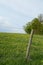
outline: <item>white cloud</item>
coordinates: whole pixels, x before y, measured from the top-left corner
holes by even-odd
[[[22,14],[23,15],[28,16],[32,16],[30,17],[36,16],[43,11],[41,10],[43,5],[43,1],[42,3],[40,0],[35,1],[37,0],[0,0],[0,3],[4,4],[4,5],[9,7],[13,10],[17,12]]]
[[[21,29],[18,28],[18,30],[13,24],[12,25],[10,21],[8,21],[6,17],[0,16],[0,31],[5,32],[13,32],[17,33],[15,32],[21,33],[22,32],[23,33],[24,32],[23,29],[19,28]]]
[[[29,12],[33,11],[34,7],[35,9],[35,4],[31,4],[34,2],[30,1],[26,0],[28,1],[25,0],[3,0],[5,1],[1,0],[1,3],[7,6],[20,13],[26,15],[30,15],[34,13],[32,13],[30,14]]]
[[[0,0],[0,1],[1,6],[0,6],[1,8],[1,12],[2,16],[0,16],[0,27],[3,28],[1,27],[8,29],[9,30],[13,30],[14,32],[14,28],[17,27],[18,28],[24,26],[22,25],[26,25],[24,24],[31,20],[38,15],[38,14],[43,13],[43,8],[42,10],[43,2],[42,0]],[[7,19],[8,16],[10,20]],[[5,14],[5,18],[4,16]],[[6,18],[6,16],[7,16],[7,17]]]
[[[8,21],[6,17],[0,16],[0,29],[2,27],[3,29],[3,27],[7,28],[11,27],[11,23]]]
[[[0,20],[7,19],[5,17],[1,16],[0,15]]]

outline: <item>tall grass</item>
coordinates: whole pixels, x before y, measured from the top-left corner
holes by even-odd
[[[27,47],[30,35],[24,34],[19,34],[5,33],[0,33],[0,65],[43,65],[43,34],[42,36],[40,35],[34,35],[31,47],[30,56],[32,60],[28,62],[25,62],[25,58],[26,52]]]

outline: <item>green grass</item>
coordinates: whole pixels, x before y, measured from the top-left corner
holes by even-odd
[[[43,65],[43,35],[34,35],[33,40],[31,47],[30,56],[32,60],[27,62],[25,61],[26,51],[29,40],[30,35],[24,34],[18,34],[4,33],[0,33],[0,65]]]

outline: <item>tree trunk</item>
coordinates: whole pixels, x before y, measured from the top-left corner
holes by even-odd
[[[26,60],[30,60],[30,50],[32,42],[33,34],[33,29],[32,29],[29,42],[28,45],[26,53]]]

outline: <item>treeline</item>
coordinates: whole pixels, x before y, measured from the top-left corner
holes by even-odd
[[[24,27],[25,32],[29,34],[30,34],[32,29],[34,30],[34,34],[43,34],[43,15],[41,14],[37,17],[39,18],[34,18],[32,21],[27,23]]]

